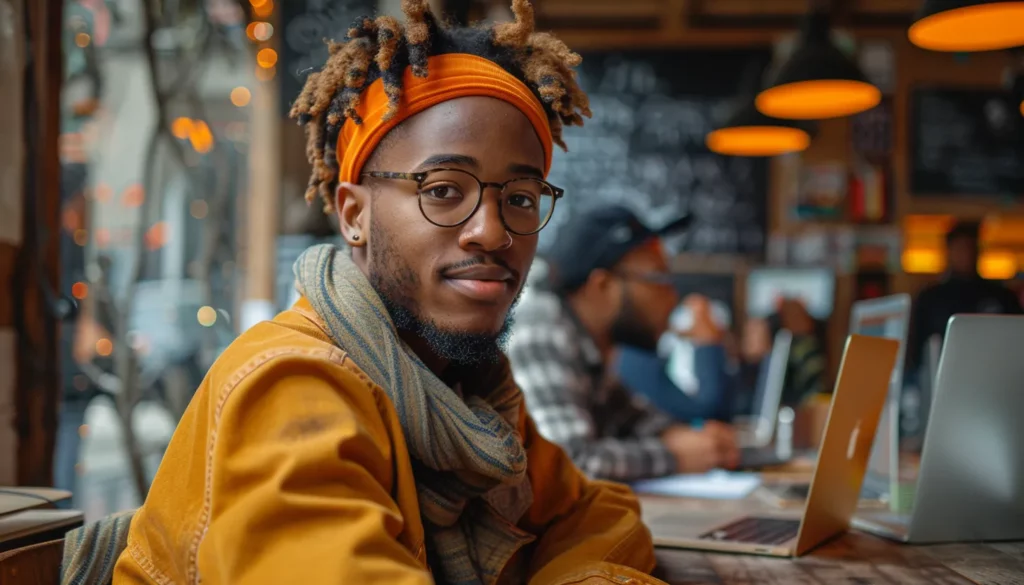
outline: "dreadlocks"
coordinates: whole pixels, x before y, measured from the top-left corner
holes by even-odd
[[[430,11],[427,0],[403,0],[402,7],[407,22],[403,28],[394,17],[360,18],[353,23],[345,43],[329,42],[329,57],[321,71],[310,74],[302,91],[293,105],[290,115],[307,128],[307,156],[313,168],[305,197],[310,204],[319,194],[327,213],[331,211],[338,174],[336,144],[346,119],[362,124],[357,110],[363,90],[381,77],[388,100],[387,118],[394,116],[399,108],[404,70],[409,66],[417,77],[427,77],[428,56],[455,53],[467,53],[488,59],[523,81],[542,102],[549,119],[553,141],[564,149],[562,127],[583,124],[583,116],[590,116],[588,98],[578,85],[573,69],[582,59],[551,34],[534,32],[533,8],[528,0],[511,0],[515,21],[484,28],[451,27],[437,21]]]

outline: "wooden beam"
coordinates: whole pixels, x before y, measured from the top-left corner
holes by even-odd
[[[25,105],[32,123],[26,156],[31,175],[25,176],[23,234],[17,271],[21,282],[3,284],[13,286],[14,310],[20,314],[16,372],[16,423],[18,434],[17,484],[22,485],[52,486],[52,472],[60,391],[58,349],[59,328],[52,307],[53,295],[59,290],[60,170],[58,143],[61,116],[60,96],[63,74],[63,57],[61,49],[63,1],[59,0],[32,0],[25,3],[25,18],[30,37],[33,100]]]

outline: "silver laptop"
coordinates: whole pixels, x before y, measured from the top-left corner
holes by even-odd
[[[949,320],[939,363],[912,508],[909,514],[865,513],[853,521],[856,528],[903,542],[922,543],[1015,540],[1024,539],[1024,425],[1021,420],[1024,402],[1024,316],[956,315]]]
[[[893,369],[886,405],[883,411],[875,438],[861,496],[862,500],[872,500],[884,505],[898,488],[899,474],[899,404],[902,385],[904,360],[911,310],[911,296],[906,294],[898,294],[879,298],[855,302],[852,306],[849,329],[850,334],[868,335],[893,339],[900,343],[896,364]],[[758,490],[758,494],[778,506],[802,505],[809,491],[809,484],[805,482],[775,482],[762,485]]]
[[[764,448],[770,445],[773,437],[783,393],[793,334],[782,328],[775,336],[765,367],[760,372],[758,377],[752,416],[748,418],[738,418],[734,422],[737,435],[737,442],[741,448]]]
[[[763,510],[739,515],[735,509],[712,515],[694,514],[681,502],[643,502],[643,515],[657,545],[661,546],[778,556],[794,556],[801,555],[847,530],[856,507],[874,435],[886,397],[892,368],[897,357],[898,343],[889,339],[852,335],[847,340],[810,490],[806,506],[801,513],[794,510]]]

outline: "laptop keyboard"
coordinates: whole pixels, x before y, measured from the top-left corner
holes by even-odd
[[[800,520],[751,517],[747,517],[700,535],[700,539],[709,540],[772,545],[782,544],[797,536],[800,524]]]

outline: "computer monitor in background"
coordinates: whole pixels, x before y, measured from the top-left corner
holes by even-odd
[[[776,312],[778,299],[789,298],[801,300],[809,313],[816,319],[823,320],[831,316],[833,309],[835,278],[833,272],[826,268],[784,268],[766,267],[752,270],[748,275],[746,281],[746,307],[748,316],[754,318],[766,318]]]
[[[851,312],[849,333],[894,339],[900,342],[896,363],[893,369],[888,396],[876,434],[864,484],[866,492],[874,492],[884,499],[897,492],[899,477],[899,403],[902,386],[904,361],[910,317],[911,303],[910,295],[898,294],[854,303]]]

